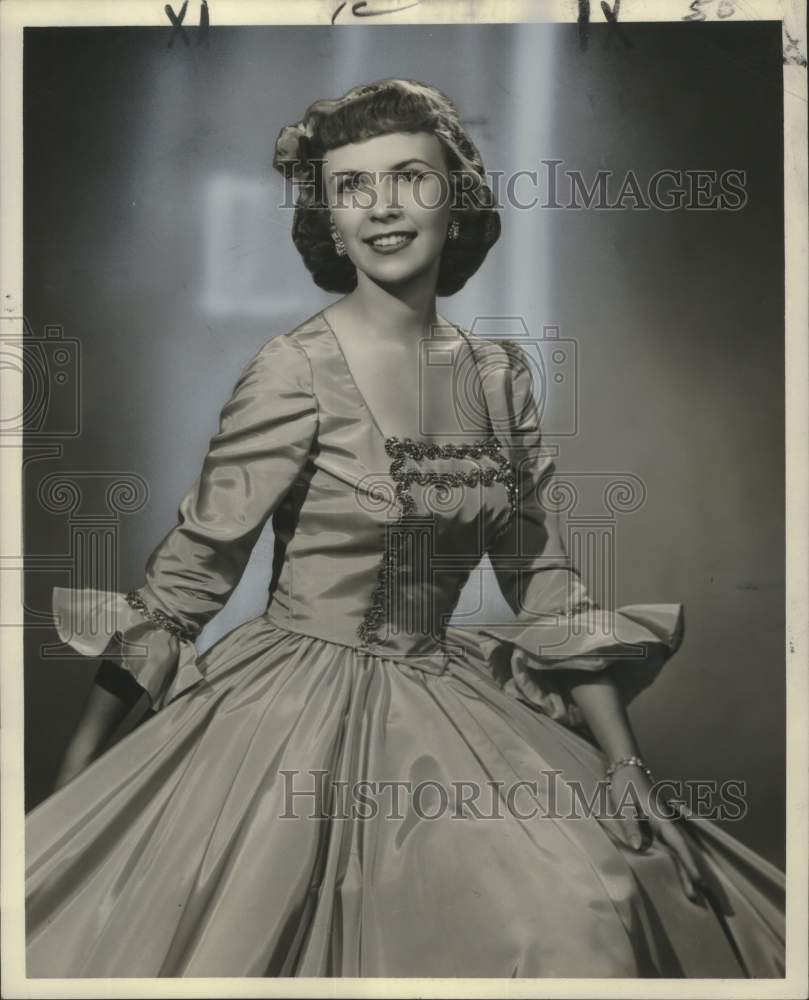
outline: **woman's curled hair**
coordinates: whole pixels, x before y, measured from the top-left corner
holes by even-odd
[[[330,213],[324,189],[322,162],[329,150],[381,135],[403,132],[430,132],[442,143],[450,182],[449,194],[452,217],[460,223],[458,239],[446,240],[439,267],[437,294],[445,296],[459,291],[477,270],[500,235],[500,219],[478,150],[461,125],[458,110],[449,98],[432,86],[404,79],[389,79],[355,87],[338,99],[322,99],[312,104],[299,122],[281,129],[276,142],[273,167],[298,186],[292,230],[293,241],[316,284],[327,292],[347,293],[357,286],[356,268],[348,256],[337,255],[330,231]]]

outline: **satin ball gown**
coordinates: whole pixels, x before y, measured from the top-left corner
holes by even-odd
[[[540,499],[554,466],[543,453],[527,358],[520,348],[461,334],[495,374],[482,382],[492,432],[459,445],[386,437],[359,391],[333,331],[321,312],[265,345],[245,367],[226,405],[197,480],[180,503],[177,523],[150,556],[138,587],[128,592],[54,588],[59,636],[82,654],[100,656],[117,640],[125,651],[119,663],[149,696],[152,715],[26,816],[27,971],[31,977],[367,976],[484,977],[781,977],[784,970],[784,877],[778,870],[709,820],[689,820],[710,893],[694,903],[684,895],[670,851],[657,842],[636,853],[607,816],[570,814],[573,785],[591,793],[603,782],[605,760],[557,679],[562,669],[612,670],[628,702],[651,682],[682,639],[682,608],[674,605],[633,605],[606,612],[593,605],[565,551],[558,519]],[[268,607],[198,656],[193,639],[227,601],[268,518],[276,536]],[[470,628],[448,623],[464,585],[485,553],[514,618]],[[376,791],[396,781],[434,794],[428,807],[411,796],[374,810],[336,808],[338,792],[365,782]],[[498,794],[546,774],[555,775],[555,809],[493,808]],[[453,809],[459,780],[495,793],[476,811]],[[538,784],[537,803],[546,806],[551,787]]]

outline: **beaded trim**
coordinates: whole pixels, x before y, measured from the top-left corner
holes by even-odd
[[[466,485],[475,487],[500,482],[506,484],[512,516],[516,508],[517,488],[513,465],[502,452],[500,442],[495,438],[466,445],[445,444],[441,445],[418,442],[406,437],[402,442],[397,437],[388,437],[385,442],[386,452],[391,459],[390,473],[395,483],[396,496],[401,510],[400,520],[415,510],[415,502],[410,492],[410,487],[413,482],[423,485],[434,483],[452,486]],[[407,457],[417,460],[444,458],[478,458],[486,456],[498,462],[498,468],[465,472],[445,473],[403,472],[402,468]]]
[[[152,610],[134,589],[125,595],[125,599],[130,606],[160,627],[181,639],[193,640],[194,634],[178,621],[159,609]]]
[[[589,599],[577,603],[569,608],[557,610],[551,613],[563,616],[568,617],[588,611],[599,610],[599,604]]]
[[[372,643],[378,643],[380,639],[378,632],[385,606],[385,597],[387,590],[389,572],[393,565],[393,554],[389,549],[384,555],[378,571],[376,583],[372,592],[370,605],[362,621],[357,630],[357,635],[362,647],[366,647]]]
[[[509,502],[509,517],[498,531],[498,535],[507,529],[516,512],[519,492],[513,465],[502,452],[502,445],[496,437],[464,445],[446,444],[442,445],[416,441],[409,438],[388,437],[385,441],[385,450],[391,460],[390,473],[395,485],[395,493],[399,511],[397,523],[401,523],[415,511],[415,501],[410,491],[411,484],[428,485],[432,483],[450,486],[468,485],[474,487],[500,482],[506,485]],[[380,641],[378,630],[384,612],[389,574],[394,562],[392,551],[386,551],[379,569],[376,583],[371,596],[371,603],[356,633],[363,647]],[[476,459],[485,456],[497,461],[497,468],[451,473],[402,471],[406,458],[417,460],[444,458]]]

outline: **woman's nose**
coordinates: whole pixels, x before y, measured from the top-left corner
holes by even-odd
[[[372,218],[387,219],[401,214],[402,208],[400,202],[400,197],[395,174],[383,172],[376,180],[374,184],[371,211]]]

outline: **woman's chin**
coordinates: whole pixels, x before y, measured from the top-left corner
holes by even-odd
[[[376,263],[374,267],[359,268],[369,280],[382,287],[394,287],[399,288],[413,282],[423,280],[425,273],[429,272],[436,262],[432,261],[427,261],[417,264],[391,261],[387,266],[380,266]]]

